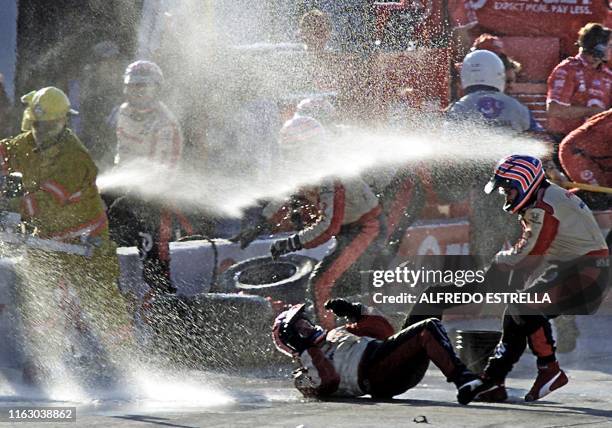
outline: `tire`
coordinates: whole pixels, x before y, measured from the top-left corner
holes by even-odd
[[[233,369],[241,367],[252,367],[278,363],[282,355],[275,350],[271,336],[271,330],[275,316],[269,302],[264,297],[233,294],[215,293],[205,293],[193,296],[183,296],[167,295],[157,298],[153,303],[150,317],[152,330],[148,342],[150,346],[150,354],[157,355],[164,364],[171,362],[173,366],[195,369],[213,368],[222,369]]]
[[[305,298],[308,280],[317,262],[315,259],[301,255],[291,254],[274,261],[271,257],[260,257],[248,259],[236,264],[225,271],[219,278],[216,290],[223,292],[239,292],[266,297],[292,304],[302,303]]]
[[[493,353],[501,338],[503,332],[497,331],[475,330],[457,330],[455,336],[455,348],[460,359],[473,373],[481,373],[487,364],[489,358]]]

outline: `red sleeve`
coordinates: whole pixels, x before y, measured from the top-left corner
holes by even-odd
[[[387,319],[380,315],[362,315],[361,319],[355,323],[347,324],[346,329],[351,333],[360,336],[366,336],[382,340],[386,339],[395,333],[394,329],[388,321]]]
[[[564,64],[560,64],[552,71],[547,80],[547,103],[553,102],[553,101],[565,106],[571,105],[572,97],[575,91],[575,74],[569,63]]]
[[[501,270],[520,269],[531,271],[541,263],[541,258],[536,256],[544,256],[557,235],[559,224],[559,220],[553,216],[553,209],[547,204],[540,200],[536,203],[535,208],[543,211],[542,220],[532,221],[531,227],[527,226],[527,222],[523,222],[523,233],[520,239],[511,252],[515,255],[506,258],[511,261],[515,259],[515,263],[504,263],[503,258],[497,262]]]
[[[315,223],[298,233],[301,242],[304,248],[314,248],[326,242],[339,233],[344,218],[345,202],[345,190],[343,185],[337,182],[333,186],[327,187],[323,186],[319,198],[320,202],[321,218]]]

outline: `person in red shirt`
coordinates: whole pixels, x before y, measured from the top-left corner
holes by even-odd
[[[559,155],[561,163],[571,181],[609,187],[612,187],[612,108],[591,118],[581,126],[566,136],[560,145]]]
[[[586,119],[607,109],[612,106],[612,71],[606,64],[609,58],[612,47],[611,35],[612,30],[597,23],[589,23],[579,30],[577,43],[580,48],[577,56],[567,58],[554,68],[547,81],[547,106],[548,118],[547,129],[558,143],[566,135],[581,125]]]

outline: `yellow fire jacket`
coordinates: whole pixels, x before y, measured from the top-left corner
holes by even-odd
[[[97,169],[88,152],[72,131],[66,128],[54,143],[46,147],[38,148],[35,142],[31,131],[25,132],[13,138],[0,141],[0,168],[4,175],[14,172],[21,173],[25,194],[21,201],[21,216],[38,229],[39,236],[67,242],[79,242],[82,235],[98,237],[108,241],[108,220],[95,183],[97,173]]]

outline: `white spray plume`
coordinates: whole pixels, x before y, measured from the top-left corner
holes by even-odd
[[[186,167],[175,170],[144,160],[133,161],[103,174],[98,178],[98,185],[103,192],[115,192],[130,191],[144,198],[161,202],[171,202],[185,209],[195,209],[222,216],[240,216],[243,210],[261,200],[283,198],[302,186],[314,185],[329,177],[348,179],[364,174],[400,167],[412,168],[418,164],[423,164],[432,168],[455,168],[460,174],[462,169],[477,165],[494,165],[496,161],[507,155],[515,153],[544,156],[548,150],[545,144],[529,137],[520,137],[496,128],[485,128],[466,123],[453,127],[435,117],[431,117],[419,126],[407,131],[345,129],[341,134],[321,144],[305,147],[291,158],[277,161],[270,171],[253,173],[232,167],[231,159],[221,164],[213,171]],[[257,152],[245,154],[256,164]]]

